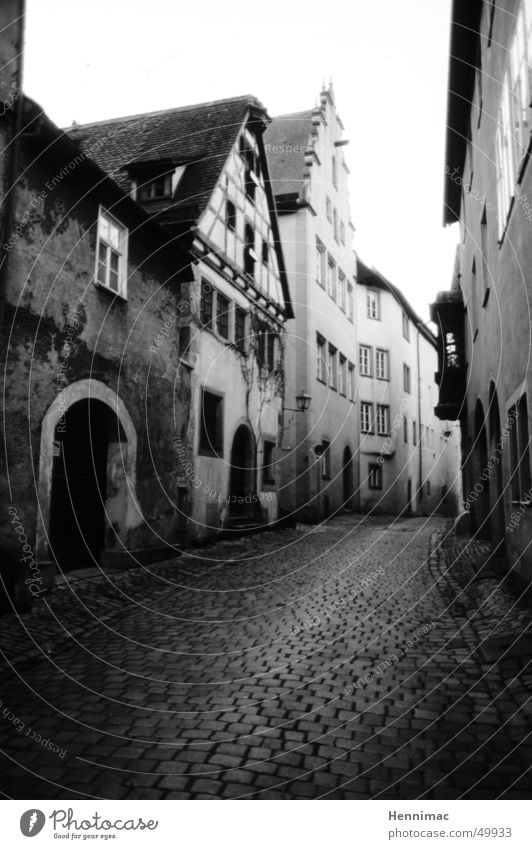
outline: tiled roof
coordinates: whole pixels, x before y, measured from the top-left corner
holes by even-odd
[[[288,195],[299,195],[304,177],[305,151],[309,145],[312,125],[312,111],[304,111],[274,118],[268,127],[264,136],[265,146],[273,191],[277,198]]]
[[[248,95],[240,97],[145,114],[136,115],[67,128],[66,132],[86,153],[126,191],[130,190],[130,181],[125,166],[141,161],[156,161],[165,160],[187,165],[172,202],[171,220],[195,221],[208,202],[249,107],[254,107],[266,115],[264,108],[256,98]],[[157,206],[168,208],[168,200]]]

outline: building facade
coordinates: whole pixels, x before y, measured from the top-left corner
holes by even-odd
[[[360,417],[359,463],[360,467],[360,503],[362,512],[430,514],[434,512],[455,516],[458,510],[460,490],[459,455],[459,429],[454,422],[442,422],[433,414],[438,392],[434,376],[437,365],[436,338],[417,315],[401,292],[374,269],[369,268],[359,260],[356,291],[357,295],[358,369],[357,403]]]
[[[191,275],[189,252],[171,243],[162,229],[67,136],[31,101],[24,97],[16,163],[9,163],[17,178],[8,188],[13,206],[11,222],[4,233],[5,295],[1,347],[5,393],[3,462],[0,529],[6,582],[19,585],[22,575],[36,594],[53,573],[57,563],[63,570],[110,562],[143,562],[169,556],[187,531],[180,510],[184,500],[175,467],[169,464],[174,430],[171,415],[160,421],[160,409],[172,411],[178,423],[186,421],[191,392],[190,368],[176,346],[168,346],[157,360],[149,350],[171,317],[176,316]]]
[[[278,212],[280,233],[293,294],[295,320],[286,340],[286,386],[280,466],[281,472],[279,499],[283,516],[306,520],[317,520],[343,509],[358,509],[358,416],[355,404],[356,382],[356,357],[355,290],[356,258],[352,245],[353,231],[349,209],[348,170],[344,155],[343,126],[336,108],[332,86],[322,91],[315,109],[273,119],[265,134],[265,145]],[[305,396],[308,408],[300,411]]]
[[[262,105],[251,96],[232,99],[71,128],[69,132],[84,150],[95,149],[95,159],[173,239],[186,240],[193,255],[193,276],[176,327],[191,370],[191,402],[187,421],[176,427],[173,456],[182,486],[189,491],[188,529],[193,538],[205,538],[226,530],[277,521],[277,459],[284,388],[285,356],[284,326],[292,311],[263,139],[268,117]],[[156,361],[163,346],[153,353]]]
[[[532,534],[532,500],[529,440],[532,382],[530,366],[530,309],[532,256],[531,227],[532,170],[530,165],[531,133],[532,4],[526,0],[498,2],[453,3],[447,129],[444,222],[461,224],[457,266],[451,290],[440,294],[433,306],[433,319],[438,323],[440,345],[438,375],[440,390],[438,415],[461,421],[464,505],[476,533],[490,538],[509,554],[512,574],[525,587],[532,580],[532,553],[529,545]]]

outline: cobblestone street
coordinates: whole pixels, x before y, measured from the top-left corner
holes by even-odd
[[[70,577],[19,618],[4,615],[0,623],[0,643],[3,653],[1,736],[3,793],[11,798],[256,798],[260,799],[477,798],[528,798],[532,796],[530,721],[531,615],[502,584],[488,545],[460,538],[442,542],[448,524],[442,519],[343,516],[320,526],[302,526],[190,551],[174,561],[102,577]]]

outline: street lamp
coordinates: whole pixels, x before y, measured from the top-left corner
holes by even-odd
[[[290,408],[286,407],[283,409],[287,411],[298,412],[305,412],[309,408],[311,400],[311,396],[309,395],[303,390],[299,394],[295,396],[296,404],[296,408]]]

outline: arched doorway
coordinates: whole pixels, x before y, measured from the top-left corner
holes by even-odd
[[[108,463],[111,446],[125,442],[125,435],[116,416],[108,406],[101,401],[90,399],[84,399],[72,404],[55,428],[50,509],[50,547],[57,562],[66,570],[78,568],[98,563],[105,544],[105,506],[107,498]]]
[[[131,417],[118,395],[99,381],[87,379],[70,384],[61,391],[47,411],[42,422],[39,464],[39,503],[40,513],[36,534],[36,553],[43,561],[53,555],[65,570],[98,562],[102,548],[121,550],[127,549],[129,533],[144,522],[136,494],[136,471],[137,437]]]
[[[349,510],[353,510],[352,501],[354,490],[352,454],[350,448],[346,446],[343,453],[343,464],[342,468],[343,482],[343,508]]]
[[[237,428],[233,440],[231,452],[230,482],[229,493],[229,516],[238,517],[254,518],[257,514],[257,505],[255,477],[256,468],[255,463],[255,448],[254,439],[250,429],[247,425],[243,424]]]
[[[474,460],[472,465],[473,477],[471,492],[474,493],[473,510],[475,530],[480,538],[486,539],[490,538],[489,518],[490,512],[489,483],[489,473],[487,469],[488,459],[488,448],[483,407],[479,399],[476,404],[474,422],[475,433],[473,451]]]
[[[491,540],[496,545],[503,545],[505,538],[505,517],[503,492],[504,494],[502,467],[502,450],[500,416],[497,392],[493,381],[490,386],[488,415],[489,423],[489,454],[492,459],[492,466],[490,476],[490,508]]]

